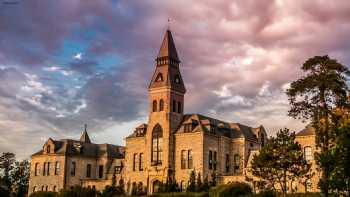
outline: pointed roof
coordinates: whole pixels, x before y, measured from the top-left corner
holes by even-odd
[[[87,132],[87,126],[85,123],[85,129],[82,134],[80,138],[80,141],[83,142],[87,143],[91,143],[90,139]]]
[[[186,91],[179,67],[179,63],[180,63],[172,36],[170,30],[167,30],[164,36],[162,44],[158,55],[156,59],[156,68],[153,74],[152,79],[149,86],[149,89],[167,87],[182,93],[185,93]]]
[[[163,40],[163,41],[160,48],[157,58],[168,57],[171,59],[175,60],[179,62],[181,60],[179,60],[177,52],[172,35],[170,30],[168,29],[165,34]]]

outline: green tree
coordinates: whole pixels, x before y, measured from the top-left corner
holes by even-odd
[[[215,171],[214,170],[211,174],[210,186],[213,187],[211,186],[216,186],[217,182],[217,176]]]
[[[15,160],[15,154],[8,152],[4,153],[0,157],[0,175],[1,182],[0,189],[4,196],[9,195],[11,191],[11,185],[10,173],[13,168],[13,167]]]
[[[289,115],[295,118],[301,119],[304,121],[310,121],[316,132],[316,143],[320,150],[315,156],[317,163],[322,169],[322,178],[319,184],[323,193],[328,197],[329,195],[329,180],[331,172],[334,168],[333,164],[334,158],[331,153],[334,146],[335,137],[335,129],[339,126],[341,118],[337,112],[349,106],[348,105],[347,93],[348,89],[345,78],[349,76],[349,71],[345,66],[330,58],[327,56],[316,56],[307,60],[302,66],[305,76],[291,83],[291,85],[287,92],[291,106],[289,111]]]
[[[196,190],[196,175],[194,170],[193,170],[190,175],[189,184],[187,188],[187,192],[195,192]]]
[[[334,191],[338,191],[339,195],[343,195],[350,194],[350,120],[347,120],[342,126],[338,128],[336,132],[337,136],[336,141],[336,146],[334,150],[332,152],[334,156],[335,167],[330,176],[330,188]]]
[[[30,163],[26,160],[24,160],[20,162],[15,162],[14,167],[11,171],[10,175],[10,179],[12,184],[12,188],[13,194],[12,196],[19,197],[25,197],[27,193],[29,180],[30,168]]]
[[[198,172],[196,186],[196,190],[197,192],[201,192],[203,190],[201,190],[203,185],[202,182],[202,180],[200,172]]]
[[[281,189],[283,194],[286,194],[287,190],[287,184],[289,180],[293,180],[296,178],[301,178],[309,173],[310,166],[304,158],[302,150],[300,145],[295,140],[295,134],[288,131],[290,130],[286,128],[279,131],[276,137],[272,137],[266,145],[261,149],[259,154],[254,155],[252,162],[252,168],[251,170],[254,175],[261,178],[269,183],[270,187],[274,188],[277,183]]]
[[[205,176],[203,181],[203,185],[202,183],[200,190],[202,192],[208,192],[210,187],[209,183],[208,176]]]

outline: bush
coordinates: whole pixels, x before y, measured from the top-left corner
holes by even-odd
[[[321,197],[323,196],[319,193],[296,193],[292,194],[287,194],[287,197]]]
[[[107,185],[103,191],[102,190],[101,197],[112,197],[120,195],[124,195],[124,191],[121,187],[117,186],[116,187],[110,186]]]
[[[159,193],[151,195],[151,197],[209,197],[209,194],[206,192],[197,193],[191,192],[178,192],[176,193]]]
[[[42,191],[37,191],[39,192],[30,193],[32,194],[28,197],[57,197],[57,193],[55,192]]]
[[[274,191],[268,190],[264,191],[262,191],[257,194],[252,194],[244,197],[277,197],[277,195]]]
[[[238,197],[252,194],[252,190],[250,186],[248,184],[244,183],[235,182],[230,184],[220,185],[209,190],[209,196],[212,197],[224,197],[231,196]]]
[[[95,197],[100,193],[95,190],[96,189],[87,188],[79,186],[75,186],[75,187],[69,189],[63,190],[61,190],[58,196],[59,197]]]
[[[263,191],[257,194],[254,194],[246,196],[244,197],[278,197],[283,195],[281,194],[276,194],[275,192],[271,191]],[[319,193],[295,193],[291,194],[287,194],[287,197],[321,197],[323,196]]]

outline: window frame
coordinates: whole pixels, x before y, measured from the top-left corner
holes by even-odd
[[[92,165],[91,164],[87,164],[86,169],[86,176],[87,178],[91,178],[91,173]]]
[[[157,112],[157,107],[158,109],[157,104],[157,100],[153,100],[152,105],[152,112]]]
[[[188,169],[192,169],[193,167],[193,156],[192,151],[190,148],[187,153],[187,167]]]
[[[103,178],[104,170],[104,166],[103,165],[99,165],[99,169],[98,174],[99,175],[98,178],[102,179]]]
[[[144,153],[140,153],[139,156],[139,171],[143,171],[144,167],[143,154]]]
[[[304,157],[307,162],[308,160],[308,162],[313,160],[312,147],[310,146],[305,146],[304,149]]]
[[[61,174],[60,173],[60,163],[61,162],[57,161],[55,163],[55,170],[54,174],[57,175]]]
[[[160,99],[159,104],[159,111],[164,111],[164,100],[162,99]]]
[[[71,164],[71,168],[70,173],[71,176],[75,176],[76,172],[76,163],[74,160]]]
[[[151,157],[151,162],[153,166],[162,165],[162,161],[163,145],[163,132],[162,127],[158,124],[157,123],[153,129],[152,134]]]

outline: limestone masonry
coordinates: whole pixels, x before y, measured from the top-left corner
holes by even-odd
[[[58,140],[48,139],[40,151],[32,155],[29,189],[29,193],[36,191],[57,191],[77,185],[103,190],[106,185],[110,185],[115,177],[117,183],[123,178],[126,192],[131,193],[132,188],[142,184],[147,193],[157,192],[161,183],[175,179],[183,192],[188,184],[190,173],[194,170],[197,176],[199,172],[201,177],[210,180],[215,177],[219,184],[235,181],[246,181],[249,176],[249,163],[252,158],[267,141],[267,135],[263,126],[254,128],[238,123],[226,122],[198,114],[183,114],[185,104],[184,97],[186,90],[180,71],[180,62],[171,33],[168,29],[164,36],[156,61],[155,69],[148,88],[149,98],[149,122],[140,125],[127,137],[125,147],[108,144],[95,144],[91,142],[86,129],[79,140],[66,139]],[[314,133],[307,128],[297,135],[297,139],[302,145],[306,156],[313,163],[313,153],[315,149]],[[316,191],[317,178],[313,180],[305,180],[305,184],[291,182],[290,188],[299,191]]]

